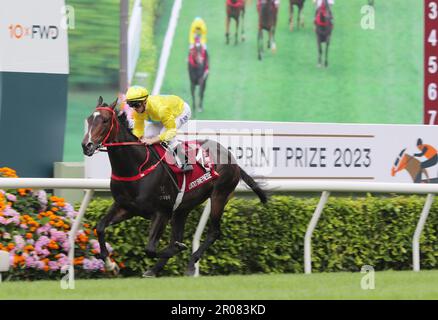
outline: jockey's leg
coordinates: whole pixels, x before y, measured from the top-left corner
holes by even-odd
[[[189,171],[193,169],[192,165],[188,163],[188,160],[180,142],[175,138],[174,138],[167,143],[173,151],[177,165],[184,171]],[[190,106],[186,103],[184,103],[184,109],[181,115],[176,118],[176,129],[178,129],[186,123],[191,117],[191,111]],[[163,127],[162,132],[166,129]]]

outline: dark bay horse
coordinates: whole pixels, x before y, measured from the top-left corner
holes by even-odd
[[[245,0],[226,0],[226,11],[227,15],[226,20],[226,44],[229,44],[229,37],[230,19],[234,19],[236,23],[235,36],[235,44],[239,43],[238,42],[238,33],[240,16],[242,20],[241,23],[241,41],[244,42],[245,40],[244,22],[245,10]]]
[[[207,50],[203,47],[198,38],[193,48],[190,49],[188,59],[188,67],[189,75],[191,86],[191,91],[194,117],[197,111],[202,112],[203,110],[203,106],[204,94],[206,87],[209,70],[209,63],[208,54]],[[196,87],[199,87],[199,107],[196,103]]]
[[[145,250],[148,257],[159,257],[158,262],[143,275],[146,277],[155,276],[163,269],[169,258],[188,248],[183,243],[183,235],[186,219],[191,210],[210,198],[211,202],[210,226],[205,240],[198,250],[192,254],[188,265],[187,274],[193,275],[195,270],[195,264],[201,257],[205,250],[217,240],[220,235],[220,223],[224,208],[233,192],[241,179],[255,192],[264,204],[267,200],[265,193],[258,185],[236,162],[232,154],[219,143],[209,140],[198,141],[214,161],[214,167],[219,176],[214,180],[209,180],[197,188],[184,194],[177,207],[176,203],[179,192],[177,186],[173,183],[170,175],[174,175],[163,162],[163,158],[159,159],[149,146],[142,143],[131,132],[126,114],[115,109],[117,100],[108,107],[100,96],[96,108],[91,115],[87,118],[88,130],[82,142],[83,153],[87,156],[91,156],[102,146],[106,146],[112,170],[112,176],[110,186],[114,202],[106,214],[98,223],[96,229],[101,251],[99,257],[106,262],[107,266],[111,264],[105,244],[105,228],[136,216],[151,219],[148,244]],[[166,225],[170,220],[171,226],[171,238],[168,247],[157,253],[157,245]],[[127,177],[123,181],[120,177]]]
[[[298,30],[300,27],[304,27],[304,18],[302,10],[303,10],[305,0],[289,0],[289,25],[290,31],[293,31],[294,25],[293,21],[294,13],[294,5],[298,7],[298,19],[297,24]]]
[[[258,59],[261,60],[263,51],[263,30],[268,31],[269,35],[267,46],[268,48],[272,48],[272,52],[276,52],[275,34],[277,19],[277,9],[275,5],[274,0],[258,0],[257,5],[258,13],[259,17],[258,36]]]
[[[333,16],[329,5],[327,0],[324,0],[322,5],[316,10],[315,21],[318,49],[318,67],[322,67],[322,57],[323,51],[322,44],[324,43],[326,44],[325,53],[325,59],[324,66],[328,68],[328,54],[331,36],[333,28],[333,21],[332,23]]]

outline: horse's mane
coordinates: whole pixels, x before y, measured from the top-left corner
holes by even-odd
[[[118,110],[115,110],[116,114],[118,115],[117,117],[119,122],[122,126],[126,128],[130,135],[132,135],[134,138],[135,136],[132,131],[132,129],[130,126],[127,114],[126,112]]]

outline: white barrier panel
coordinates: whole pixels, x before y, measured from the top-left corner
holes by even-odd
[[[421,139],[425,145],[438,149],[438,127],[421,125],[377,125],[265,122],[227,121],[191,121],[181,129],[180,140],[208,138],[219,142],[233,152],[240,166],[253,176],[279,180],[337,180],[369,182],[401,182],[412,183],[418,175],[422,182],[438,183],[438,165],[434,164],[426,169],[425,173],[421,174],[421,163],[428,159],[423,156],[413,156],[421,151],[417,148],[417,140]],[[85,156],[85,166],[86,178],[109,178],[111,172],[107,154],[97,154],[90,158]]]

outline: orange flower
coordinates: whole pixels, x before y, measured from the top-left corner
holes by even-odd
[[[11,250],[15,248],[15,245],[13,243],[9,243],[7,246],[9,250],[10,249]]]
[[[25,237],[27,238],[25,239],[32,239],[33,236],[32,233],[26,233]]]
[[[44,271],[47,272],[49,271],[49,269],[48,265],[45,265],[43,268]]]
[[[51,211],[57,212],[59,209],[55,207],[53,207],[52,206]]]

